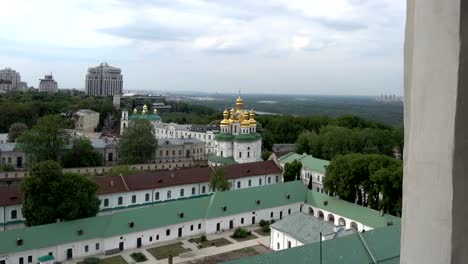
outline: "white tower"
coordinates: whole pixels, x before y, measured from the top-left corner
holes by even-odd
[[[122,135],[124,130],[128,127],[128,112],[125,108],[124,110],[123,108],[122,113],[120,125],[120,135]]]

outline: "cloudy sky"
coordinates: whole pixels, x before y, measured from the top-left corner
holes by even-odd
[[[62,88],[83,88],[87,68],[104,61],[113,66],[122,68],[125,90],[142,89],[160,91],[184,90],[214,92],[236,92],[240,89],[244,93],[346,94],[367,95],[386,93],[402,94],[403,58],[402,54],[405,13],[405,0],[159,0],[1,0],[2,12],[0,19],[0,68],[9,67],[16,69],[30,85],[38,86],[38,80],[46,73],[52,72]]]

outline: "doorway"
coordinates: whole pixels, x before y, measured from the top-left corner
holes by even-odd
[[[120,242],[119,245],[119,250],[122,251],[124,250],[124,242]]]
[[[255,216],[252,216],[252,225],[256,224],[255,223]]]
[[[139,236],[139,238],[137,238],[137,248],[140,248],[142,245],[142,240]]]
[[[66,254],[67,260],[69,260],[73,258],[73,250],[74,249],[70,248],[68,249],[67,250]]]
[[[233,220],[230,220],[229,225],[229,229],[233,229],[234,227]]]
[[[216,227],[216,231],[220,231],[220,223],[217,223]]]
[[[178,236],[179,238],[182,237],[182,227],[179,227],[178,230]]]

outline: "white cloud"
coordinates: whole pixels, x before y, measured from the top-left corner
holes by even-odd
[[[137,61],[143,64],[161,63],[158,69],[165,68],[164,63],[179,61],[186,67],[194,67],[183,71],[193,71],[203,74],[202,62],[235,65],[232,61],[238,62],[238,68],[230,65],[229,71],[246,74],[244,65],[248,63],[268,69],[273,60],[287,60],[291,69],[281,68],[281,70],[295,72],[301,67],[325,72],[325,67],[314,68],[321,58],[322,64],[331,61],[330,56],[346,56],[350,68],[363,67],[364,73],[369,65],[358,64],[362,57],[379,55],[380,59],[395,63],[394,57],[401,59],[405,4],[404,0],[286,0],[253,1],[247,0],[161,0],[157,1],[135,0],[41,0],[18,0],[1,3],[4,11],[0,17],[0,48],[9,58],[41,56],[41,63],[47,64],[46,56],[65,61],[70,60],[70,65],[78,60],[115,61],[120,64]],[[302,90],[310,80],[305,75],[293,81],[302,83]],[[151,88],[151,84],[138,82],[139,78],[132,78],[136,85]],[[74,78],[64,77],[75,88],[83,83],[73,84]],[[5,63],[11,62],[13,67],[20,59],[8,59]],[[160,81],[170,83],[162,76]],[[257,78],[271,78],[266,75]]]

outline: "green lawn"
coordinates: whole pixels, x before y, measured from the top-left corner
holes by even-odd
[[[212,246],[220,247],[221,246],[232,244],[233,243],[224,238],[220,238],[212,240],[208,240],[203,242],[200,242],[200,237],[196,238],[189,239],[189,242],[196,243],[196,244],[200,243],[201,244],[201,248],[204,248]]]
[[[113,257],[112,257],[101,259],[100,264],[127,264],[127,262],[120,256],[115,256]]]
[[[127,264],[127,262],[119,255],[120,256],[116,256],[107,258],[100,259],[100,260],[99,264]],[[84,262],[82,261],[80,262],[77,263],[79,264],[83,264]]]
[[[269,236],[270,234],[270,232],[265,232],[261,229],[263,228],[258,228],[260,229],[253,230],[253,231],[262,236]]]
[[[230,237],[239,242],[250,240],[253,239],[255,239],[258,237],[252,234],[248,235],[247,237],[243,238],[233,238],[232,236]]]
[[[182,242],[177,242],[177,243],[161,246],[148,249],[147,250],[148,252],[154,256],[157,260],[168,258],[170,254],[171,255],[174,256],[178,256],[179,254],[184,253],[191,251],[191,249],[187,249],[182,247]]]

